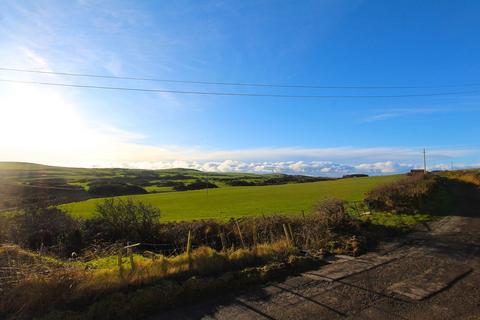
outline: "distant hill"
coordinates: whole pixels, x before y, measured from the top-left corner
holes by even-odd
[[[22,162],[0,162],[0,170],[44,170],[50,168],[56,168],[58,167],[53,167],[46,165],[32,163]]]
[[[195,189],[234,187],[243,186],[261,186],[313,182],[327,180],[332,180],[331,178],[281,174],[229,173],[205,172],[193,169],[179,168],[155,170],[115,168],[83,168],[51,166],[32,163],[18,162],[0,162],[0,210],[4,210],[38,202],[46,202],[54,204],[63,203],[108,195],[112,196],[143,193],[144,192],[153,193],[174,192]]]

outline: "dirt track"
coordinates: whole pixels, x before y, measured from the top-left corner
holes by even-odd
[[[331,264],[314,271],[290,278],[281,283],[273,284],[235,296],[225,297],[175,309],[151,318],[152,320],[169,319],[333,319],[341,318],[362,319],[480,319],[480,218],[454,216],[443,219],[424,227],[426,230],[413,233],[404,240],[383,245],[377,251],[355,259],[341,258]]]

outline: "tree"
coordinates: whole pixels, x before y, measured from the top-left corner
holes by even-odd
[[[107,199],[97,205],[94,219],[100,223],[104,236],[109,240],[118,241],[116,240],[133,241],[148,241],[154,238],[157,225],[158,225],[161,214],[160,210],[146,203],[129,199],[113,199]]]

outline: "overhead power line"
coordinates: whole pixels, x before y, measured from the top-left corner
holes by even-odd
[[[291,98],[314,99],[326,99],[330,98],[349,99],[397,98],[420,97],[448,96],[455,95],[479,94],[480,90],[463,91],[434,93],[416,94],[381,95],[299,95],[277,94],[244,93],[226,92],[191,91],[178,90],[156,89],[125,87],[99,86],[95,85],[68,84],[64,83],[58,83],[34,81],[28,81],[5,79],[0,79],[0,82],[23,84],[43,85],[48,86],[81,88],[94,89],[113,90],[139,92],[148,92],[167,93],[178,94],[201,95],[230,96],[257,97]]]
[[[285,88],[321,89],[424,89],[447,88],[475,87],[479,87],[480,84],[442,85],[430,86],[349,86],[327,85],[323,86],[319,85],[303,84],[284,84],[262,83],[225,82],[199,81],[152,78],[144,77],[122,76],[103,75],[95,74],[76,73],[66,72],[59,72],[39,70],[12,68],[0,67],[0,71],[6,71],[41,74],[56,75],[75,77],[80,77],[97,78],[122,80],[145,81],[171,83],[193,84],[212,85],[233,86],[256,87]]]

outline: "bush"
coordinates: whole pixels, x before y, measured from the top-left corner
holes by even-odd
[[[477,186],[480,186],[480,171],[476,170],[458,170],[454,171],[446,172],[445,175],[450,178],[462,181],[463,182],[473,184]]]
[[[318,222],[326,227],[326,228],[335,229],[345,224],[348,219],[348,215],[345,209],[345,201],[336,199],[328,199],[324,201],[318,202],[314,208],[314,216]]]
[[[14,243],[33,250],[38,250],[42,248],[52,248],[56,253],[67,257],[71,252],[81,250],[83,243],[81,228],[80,223],[71,217],[65,212],[57,208],[31,207],[23,210],[11,217],[5,218],[4,222],[6,225],[3,237]]]
[[[396,213],[441,213],[450,209],[451,198],[447,189],[448,179],[435,175],[419,175],[409,176],[403,180],[379,187],[370,191],[365,198],[365,202],[370,210],[385,211]]]
[[[105,197],[126,195],[143,194],[149,193],[141,187],[136,185],[132,185],[124,183],[95,183],[89,185],[88,193],[97,196]]]
[[[98,204],[95,213],[93,220],[89,222],[90,226],[100,229],[95,231],[102,233],[100,238],[107,241],[134,241],[142,242],[151,241],[155,236],[158,227],[161,211],[148,204],[130,199],[106,199]]]
[[[212,183],[204,181],[198,180],[190,184],[184,184],[182,183],[174,186],[174,190],[177,191],[197,190],[206,189],[218,188],[218,186]]]
[[[229,180],[225,181],[225,184],[232,186],[254,186],[259,185],[254,182],[246,180],[238,179],[231,179],[233,180]]]

